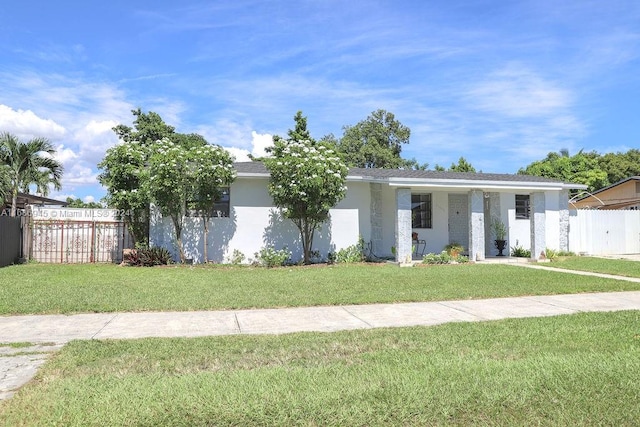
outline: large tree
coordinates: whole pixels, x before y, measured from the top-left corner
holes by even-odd
[[[99,182],[107,189],[106,201],[108,205],[119,210],[136,242],[143,245],[147,243],[149,227],[149,208],[151,197],[144,184],[148,178],[149,157],[152,152],[149,148],[157,142],[166,138],[179,146],[188,148],[206,146],[207,142],[203,137],[197,134],[184,134],[176,133],[174,127],[165,123],[158,113],[150,112],[146,113],[139,108],[132,111],[134,118],[132,127],[121,124],[113,128],[122,143],[110,148],[101,162],[98,166],[103,171],[98,177]]]
[[[284,139],[275,137],[271,157],[263,159],[270,173],[269,193],[286,218],[291,219],[300,232],[303,254],[303,263],[310,264],[314,232],[329,218],[329,210],[337,204],[346,194],[345,182],[348,169],[341,156],[331,145],[324,142],[313,143],[309,140]],[[302,123],[300,113],[296,118],[296,130],[289,132],[290,136],[303,135],[306,131],[306,119]]]
[[[133,128],[122,124],[117,125],[113,129],[120,139],[125,142],[131,142],[135,141],[143,145],[149,145],[165,138],[171,138],[175,133],[175,128],[165,123],[158,113],[152,112],[145,113],[139,108],[131,111],[135,118],[133,121]]]
[[[477,171],[476,170],[464,157],[460,157],[457,164],[453,163],[452,164],[448,170],[452,172],[471,172],[475,173]]]
[[[412,168],[418,164],[414,161],[407,161],[401,157],[402,146],[409,143],[410,135],[410,129],[395,118],[393,113],[380,109],[373,112],[364,120],[353,126],[345,126],[343,137],[339,140],[335,141],[339,150],[343,155],[348,165],[353,167],[376,168]]]
[[[1,133],[0,138],[0,168],[4,170],[1,174],[8,188],[5,192],[11,196],[11,216],[15,216],[18,191],[29,193],[31,185],[35,185],[39,194],[48,195],[50,185],[57,190],[61,189],[61,180],[63,172],[63,165],[52,157],[57,152],[46,138],[35,138],[25,142],[20,141],[17,137],[9,133]]]
[[[621,152],[613,153],[607,153],[601,156],[599,160],[599,165],[601,169],[607,173],[609,183],[613,184],[631,176],[640,176],[640,150],[636,149],[631,149],[625,153]]]
[[[591,192],[604,187],[609,184],[607,173],[600,168],[599,163],[600,154],[593,152],[586,152],[580,151],[572,157],[566,149],[563,149],[558,152],[550,152],[545,159],[534,162],[519,170],[517,174],[522,174],[546,177],[566,182],[585,184]]]
[[[149,173],[148,168],[149,146],[134,140],[109,148],[103,159],[97,166],[104,171],[98,177],[98,181],[106,188],[107,194],[105,198],[109,206],[118,210],[137,244],[146,245],[148,238],[149,222],[149,211],[150,197],[144,184],[148,178]]]

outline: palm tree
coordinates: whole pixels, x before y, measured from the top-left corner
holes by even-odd
[[[9,185],[8,192],[11,197],[11,216],[16,216],[17,192],[22,191],[28,194],[30,185],[35,184],[38,192],[44,195],[48,194],[49,185],[52,184],[56,190],[61,189],[61,179],[63,171],[63,165],[53,158],[42,154],[54,155],[56,151],[48,140],[44,138],[35,138],[25,143],[21,142],[17,137],[9,133],[1,133],[0,138],[0,164],[5,173]]]

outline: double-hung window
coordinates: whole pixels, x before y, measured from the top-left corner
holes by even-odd
[[[516,219],[530,219],[530,195],[515,195],[515,209]]]
[[[421,229],[419,228],[428,229],[432,228],[432,199],[431,194],[412,194],[411,198],[412,216],[412,228]]]

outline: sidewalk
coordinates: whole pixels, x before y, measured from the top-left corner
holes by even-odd
[[[74,315],[35,315],[0,317],[0,343],[22,342],[63,344],[74,339],[128,339],[150,337],[191,337],[242,334],[276,334],[306,331],[329,332],[344,330],[386,327],[425,326],[451,322],[492,320],[508,318],[549,316],[593,311],[640,310],[640,291],[626,292],[594,293],[450,301],[290,308],[193,312],[151,312],[80,314]]]
[[[344,330],[387,327],[426,326],[454,322],[484,321],[511,318],[536,317],[599,311],[640,310],[640,291],[624,292],[592,293],[450,301],[292,308],[193,312],[153,312],[62,315],[37,315],[0,317],[0,343],[30,342],[33,346],[22,348],[0,347],[0,400],[10,398],[18,388],[30,381],[46,358],[72,339],[126,339],[150,337],[189,337],[243,334],[276,334],[306,331],[329,332]]]

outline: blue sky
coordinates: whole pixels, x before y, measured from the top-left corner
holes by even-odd
[[[4,2],[0,9],[0,131],[9,131],[26,139],[40,135],[52,140],[65,167],[63,189],[51,195],[99,199],[105,192],[96,182],[97,165],[108,148],[118,142],[110,128],[119,123],[132,124],[131,108],[155,111],[180,132],[204,134],[208,141],[229,148],[240,161],[250,152],[260,153],[273,134],[285,134],[297,109],[308,116],[308,127],[316,139],[331,132],[340,137],[343,126],[356,124],[378,108],[390,111],[412,131],[410,144],[403,149],[403,157],[448,166],[462,156],[482,171],[510,173],[561,148],[605,152],[640,148],[640,4],[637,0],[429,1],[305,1],[130,1],[91,2],[35,0],[27,2]]]

